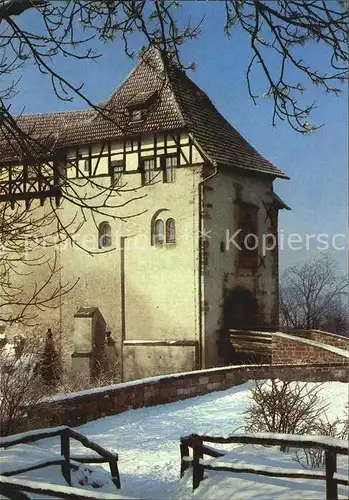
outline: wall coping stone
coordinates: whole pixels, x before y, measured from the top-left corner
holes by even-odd
[[[177,379],[196,377],[198,375],[202,377],[209,374],[232,373],[237,372],[238,376],[241,369],[251,371],[262,368],[269,368],[275,370],[278,368],[297,369],[303,370],[305,366],[311,367],[314,365],[305,365],[302,363],[289,364],[285,365],[284,363],[278,363],[274,364],[254,364],[238,365],[210,368],[211,369],[198,370],[161,375],[111,385],[102,387],[94,388],[72,393],[47,397],[41,400],[41,403],[47,403],[62,402],[65,400],[69,400],[82,397],[106,393],[144,385],[152,384],[155,382],[172,382]],[[331,363],[316,364],[316,368],[343,368],[344,365]],[[296,336],[294,340],[299,340]]]
[[[326,344],[316,341],[304,338],[291,335],[281,332],[277,332],[273,334],[276,337],[280,337],[298,342],[331,352],[348,359],[349,361],[349,349],[347,350],[330,345]]]

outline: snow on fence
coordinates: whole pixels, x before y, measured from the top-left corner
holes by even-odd
[[[198,487],[204,476],[204,470],[222,471],[253,474],[277,477],[298,478],[303,478],[326,481],[326,500],[338,500],[338,484],[349,485],[348,479],[337,474],[337,454],[349,455],[349,443],[343,440],[321,436],[311,436],[271,433],[238,434],[228,437],[216,437],[194,434],[181,438],[180,444],[181,460],[181,477],[191,465],[193,470],[193,490]],[[279,468],[238,465],[223,465],[208,463],[203,458],[204,454],[216,458],[226,455],[225,453],[203,443],[230,444],[230,443],[290,446],[300,448],[319,448],[325,450],[326,473],[301,470],[297,471]],[[190,457],[190,447],[193,451]]]
[[[131,497],[122,496],[106,493],[101,493],[86,491],[79,488],[56,485],[48,483],[29,480],[17,479],[6,477],[0,474],[1,495],[11,499],[22,500],[30,500],[31,497],[22,492],[33,493],[43,495],[47,498],[48,497],[77,500],[110,500],[131,499]]]
[[[29,466],[2,472],[2,476],[11,476],[24,473],[29,471],[47,467],[54,465],[61,465],[61,471],[64,478],[68,485],[71,486],[71,469],[78,469],[77,463],[109,463],[112,480],[118,490],[120,487],[120,478],[118,468],[118,457],[117,453],[109,451],[80,433],[66,426],[61,426],[53,428],[36,430],[9,436],[0,439],[0,448],[5,448],[23,443],[29,443],[45,438],[59,436],[61,441],[61,457],[37,462]],[[72,456],[70,453],[70,439],[78,440],[83,446],[92,450],[99,455],[80,455]],[[10,490],[9,486],[5,489]],[[37,493],[41,492],[38,489]]]

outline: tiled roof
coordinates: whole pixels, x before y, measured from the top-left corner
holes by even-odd
[[[126,103],[126,107],[129,108],[135,108],[139,107],[141,108],[144,106],[148,105],[149,101],[154,98],[156,97],[157,93],[156,91],[144,91],[139,92],[134,96]]]
[[[153,132],[179,130],[187,130],[201,148],[209,161],[223,168],[237,168],[287,178],[285,174],[260,155],[228,122],[216,109],[206,94],[181,70],[177,66],[171,65],[166,69],[159,52],[152,48],[138,63],[121,85],[101,107],[102,113],[95,110],[76,111],[23,116],[18,119],[20,126],[35,137],[45,139],[46,148],[54,149],[115,138]],[[141,105],[143,101],[147,103],[147,110],[142,122],[130,122],[129,107]],[[2,160],[10,154],[2,150]],[[20,155],[12,150],[11,157]]]

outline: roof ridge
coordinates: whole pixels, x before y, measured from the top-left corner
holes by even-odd
[[[160,56],[162,64],[163,64],[160,51],[150,44],[147,49],[141,53],[141,54],[136,64],[127,74],[122,80],[119,84],[110,95],[108,99],[106,100],[104,104],[107,105],[112,99],[122,88],[128,81],[133,74],[138,70],[141,65],[145,63],[147,64],[146,58],[153,55],[153,52],[157,51]],[[154,53],[153,60],[155,55]]]
[[[28,113],[16,115],[15,114],[14,118],[22,118],[29,117],[27,118],[38,117],[42,117],[55,116],[73,113],[86,113],[91,112],[91,113],[95,110],[92,108],[87,108],[85,109],[67,110],[49,111],[51,112],[41,113]]]

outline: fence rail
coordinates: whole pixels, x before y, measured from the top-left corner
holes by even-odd
[[[45,438],[59,436],[61,444],[61,454],[60,458],[55,458],[37,462],[29,466],[1,472],[3,477],[16,475],[33,470],[44,468],[53,465],[60,465],[62,474],[68,485],[71,486],[71,470],[79,468],[77,463],[109,463],[112,480],[118,490],[120,487],[120,477],[118,467],[118,454],[104,448],[100,445],[91,440],[84,435],[66,426],[62,426],[54,428],[36,430],[5,437],[0,440],[0,448],[6,448],[25,443],[25,444],[40,440]],[[70,443],[71,439],[75,439],[84,446],[96,452],[99,456],[88,455],[76,455],[72,456],[70,452]],[[21,496],[20,491],[20,487],[16,487],[16,496],[8,496],[8,498],[26,498],[27,496]],[[11,488],[9,484],[5,488],[6,492],[10,492]],[[40,493],[41,489],[39,485],[37,493]]]
[[[349,485],[349,480],[337,473],[337,454],[349,455],[349,444],[344,440],[329,438],[322,436],[307,436],[264,433],[256,433],[254,434],[236,434],[229,437],[207,436],[194,434],[181,438],[180,444],[181,460],[181,477],[188,468],[193,467],[193,490],[198,487],[204,476],[204,470],[227,471],[227,472],[244,473],[277,477],[303,478],[326,481],[326,500],[338,500],[338,484]],[[319,448],[325,450],[326,473],[314,471],[292,471],[280,468],[266,468],[255,466],[229,465],[222,465],[211,463],[206,463],[203,459],[204,455],[216,458],[226,455],[225,453],[203,443],[228,444],[232,443],[289,446],[303,448]],[[190,457],[190,448],[193,452]]]
[[[94,492],[73,487],[57,485],[41,482],[39,487],[37,481],[19,479],[0,475],[0,479],[1,495],[14,500],[30,500],[31,497],[25,493],[31,493],[45,495],[45,498],[57,498],[77,500],[120,500],[121,497],[124,500],[131,497],[122,496],[101,492]]]

